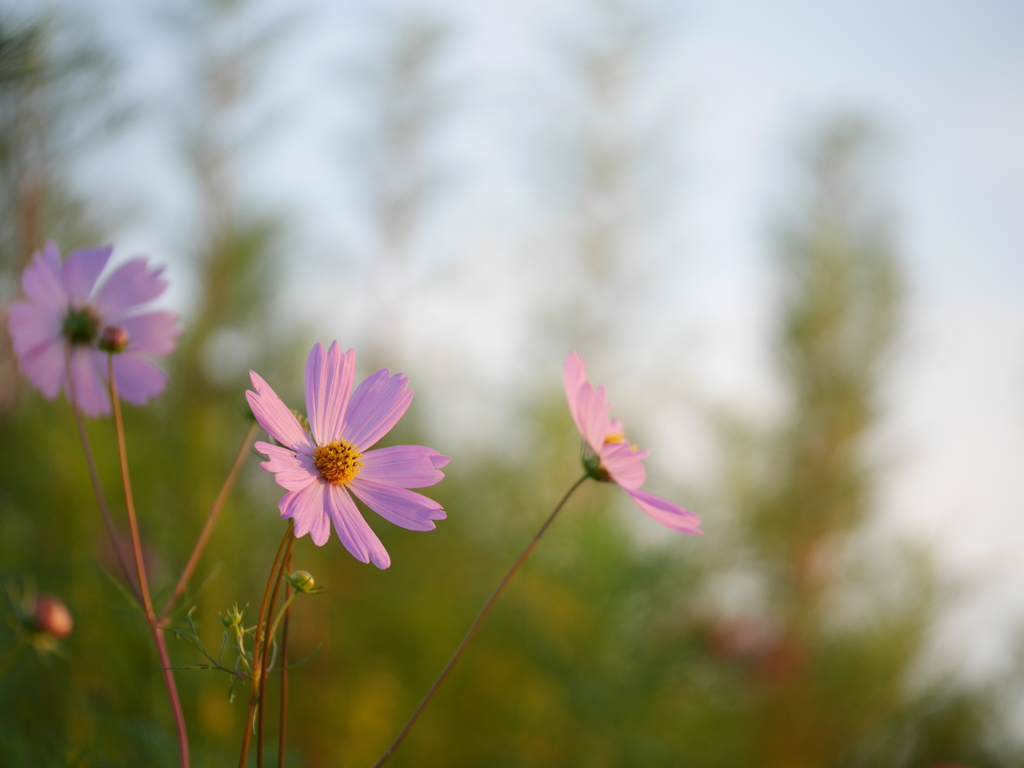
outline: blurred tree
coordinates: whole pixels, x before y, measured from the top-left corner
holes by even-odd
[[[782,424],[762,442],[756,442],[726,484],[739,515],[733,537],[719,552],[729,558],[711,580],[745,575],[760,603],[747,614],[714,623],[707,641],[714,658],[744,668],[741,714],[750,740],[741,758],[727,763],[795,768],[826,765],[925,765],[921,759],[995,766],[994,754],[984,751],[990,702],[933,674],[922,696],[919,675],[941,594],[925,559],[872,546],[868,562],[858,564],[856,533],[862,531],[872,513],[874,467],[867,453],[867,439],[877,421],[880,383],[898,331],[902,282],[888,212],[876,186],[878,136],[864,120],[845,118],[827,125],[810,145],[798,211],[780,230],[778,257],[782,304],[776,351],[790,403]],[[722,752],[709,748],[703,764],[721,764]],[[902,737],[888,739],[898,721]]]
[[[422,233],[428,214],[436,208],[445,174],[437,157],[438,136],[451,110],[451,87],[445,89],[440,72],[450,45],[451,29],[438,17],[408,8],[376,18],[371,34],[379,38],[368,58],[348,66],[351,83],[357,87],[357,100],[363,107],[345,173],[357,183],[357,202],[367,233],[367,279],[361,300],[374,316],[388,318],[388,322],[374,322],[367,327],[361,357],[371,370],[393,364],[408,334],[406,311],[410,296],[421,288],[416,269],[422,257]]]
[[[177,362],[182,376],[189,382],[188,402],[201,403],[229,392],[236,393],[248,383],[246,369],[267,361],[267,341],[276,340],[268,314],[279,272],[271,253],[281,240],[281,218],[256,209],[257,201],[246,195],[238,177],[265,136],[260,128],[272,123],[259,109],[261,72],[289,31],[288,18],[260,19],[258,5],[250,0],[197,0],[189,6],[168,8],[163,17],[182,49],[186,82],[174,112],[166,115],[175,125],[194,187],[194,238],[188,245],[195,268],[196,300]]]
[[[976,767],[1020,762],[1020,754],[997,755],[987,738],[992,699],[939,679],[914,683],[940,591],[925,563],[882,550],[856,562],[854,539],[871,517],[874,474],[864,444],[877,415],[878,389],[899,323],[900,276],[886,215],[864,161],[872,140],[863,124],[841,122],[818,137],[808,161],[806,195],[779,241],[783,306],[777,349],[790,406],[779,428],[737,460],[723,490],[737,510],[734,535],[638,544],[632,528],[649,522],[615,487],[590,484],[573,500],[506,593],[467,655],[391,764],[404,766],[806,766],[926,766],[953,761]],[[578,472],[578,439],[556,382],[525,413],[521,444],[495,434],[490,451],[460,452],[432,494],[451,516],[428,534],[400,530],[366,514],[394,558],[386,572],[355,562],[334,538],[322,549],[297,541],[294,565],[311,570],[328,593],[296,603],[292,659],[322,650],[292,673],[292,755],[309,767],[373,762],[408,716],[498,579]],[[273,371],[288,404],[301,405],[301,362],[277,351],[293,329],[272,312],[277,222],[246,198],[242,170],[257,159],[241,141],[261,88],[253,57],[278,39],[279,25],[262,26],[251,2],[201,0],[175,21],[186,80],[175,123],[186,136],[197,223],[185,247],[195,267],[196,304],[172,371],[171,390],[150,408],[129,411],[129,446],[147,552],[158,591],[172,586],[245,428],[241,396],[246,366]],[[162,765],[175,753],[158,672],[144,628],[103,572],[102,532],[81,461],[75,458],[69,409],[31,395],[0,421],[9,450],[0,466],[0,559],[7,579],[33,573],[40,589],[60,595],[76,618],[61,660],[20,659],[0,681],[0,765]],[[644,53],[616,4],[608,4],[605,30],[630,40],[585,47],[577,72],[594,100],[577,137],[572,270],[584,274],[580,324],[557,333],[613,341],[604,322],[629,277],[633,238],[638,140],[623,123],[634,84],[631,57]],[[399,271],[410,271],[436,171],[430,149],[443,122],[435,78],[447,36],[429,23],[398,23],[377,77],[366,80],[374,100],[370,238]],[[220,644],[217,610],[257,602],[281,525],[275,505],[282,491],[253,466],[223,517],[182,611],[192,607],[209,648]],[[244,707],[228,702],[225,680],[211,672],[179,674],[197,765],[229,765],[237,749]],[[746,613],[694,609],[694,598],[736,578],[753,581],[755,598]],[[104,478],[117,477],[108,422],[90,424]],[[415,410],[386,441],[433,444]],[[714,547],[717,555],[699,572],[689,553]],[[171,644],[176,664],[198,660],[185,644]],[[383,346],[398,330],[383,323]]]
[[[141,459],[151,471],[147,478],[154,518],[175,522],[159,531],[161,547],[169,564],[162,585],[168,591],[189,554],[251,417],[243,393],[250,384],[248,371],[255,368],[272,378],[271,370],[295,361],[294,328],[273,313],[283,263],[278,253],[287,229],[285,219],[249,192],[248,179],[268,141],[267,127],[274,125],[264,96],[268,68],[281,58],[276,55],[289,40],[293,14],[268,7],[254,0],[197,0],[187,5],[166,6],[160,20],[176,45],[184,77],[176,98],[162,103],[163,117],[173,128],[192,190],[192,220],[183,249],[194,270],[191,312],[170,372],[175,383],[157,412],[160,438]],[[258,498],[248,492],[244,477],[223,515],[188,595],[173,615],[180,621],[192,606],[204,641],[212,648],[220,648],[222,628],[215,617],[235,603],[258,605],[280,528],[274,494],[261,484]],[[205,745],[218,762],[238,749],[248,692],[239,688],[242,706],[232,705],[227,696],[228,681],[219,673],[182,672],[184,708],[193,728],[197,755]],[[196,652],[181,644],[172,648],[174,662],[185,666],[201,661]],[[173,474],[160,460],[173,455]],[[256,508],[258,513],[239,516],[240,510]]]
[[[0,576],[11,594],[38,585],[61,596],[80,620],[52,655],[23,656],[0,681],[0,710],[5,725],[0,731],[0,763],[7,765],[62,765],[90,751],[82,734],[110,725],[110,703],[96,674],[131,680],[145,636],[129,637],[119,656],[109,656],[105,631],[123,622],[105,614],[101,633],[90,632],[98,605],[124,604],[95,565],[101,527],[64,398],[49,404],[20,384],[7,327],[6,303],[20,292],[20,273],[44,240],[53,238],[66,250],[102,241],[102,218],[96,204],[75,194],[69,181],[75,160],[112,137],[130,114],[111,91],[119,69],[90,30],[88,20],[29,14],[21,18],[9,13],[0,22],[0,431],[16,450],[7,451],[0,472]],[[144,689],[126,692],[123,700],[137,711],[146,697]],[[18,643],[5,620],[0,629],[0,647]],[[53,456],[70,454],[74,460],[54,462]],[[86,658],[99,660],[94,666],[80,661]]]
[[[620,0],[593,0],[582,5],[571,35],[557,52],[565,74],[553,119],[543,129],[557,140],[540,173],[540,198],[551,202],[548,212],[555,234],[552,245],[528,256],[541,284],[536,297],[546,306],[540,315],[544,325],[542,337],[551,339],[554,350],[584,345],[593,360],[608,346],[628,343],[634,329],[626,321],[630,309],[651,296],[654,257],[659,237],[665,235],[665,199],[675,199],[666,192],[673,182],[673,154],[667,126],[674,125],[673,104],[657,74],[666,46],[658,45],[672,25],[669,14],[653,4]]]
[[[172,367],[169,392],[145,409],[127,409],[129,454],[154,597],[161,606],[188,556],[248,423],[242,394],[248,366],[265,366],[288,331],[271,333],[266,308],[273,294],[274,276],[270,255],[278,225],[270,215],[253,213],[251,201],[240,199],[233,185],[233,166],[240,148],[235,113],[251,95],[254,51],[266,52],[283,27],[254,32],[245,4],[209,2],[177,17],[185,63],[199,65],[196,78],[162,97],[161,107],[183,97],[189,107],[161,116],[178,124],[189,139],[189,167],[195,174],[198,227],[187,248],[194,254],[198,300]],[[0,729],[0,762],[5,765],[90,764],[162,764],[176,754],[157,663],[142,623],[103,572],[112,565],[65,403],[44,403],[33,392],[15,412],[2,416],[5,439],[16,440],[20,449],[0,470],[0,558],[7,578],[32,578],[66,599],[78,621],[66,643],[66,659],[42,668],[24,661],[0,684],[0,704],[7,727]],[[55,22],[3,25],[0,118],[13,128],[3,131],[1,192],[16,203],[2,215],[4,301],[17,290],[15,280],[33,244],[51,236],[67,249],[102,241],[107,235],[83,225],[90,209],[61,192],[73,150],[114,122],[109,106],[121,92],[101,89],[99,77],[110,68],[86,43],[79,24],[77,46],[50,46],[49,29],[64,29]],[[177,618],[195,603],[198,589],[225,559],[236,567],[212,583],[196,613],[201,626],[214,623],[215,612],[258,591],[265,574],[259,544],[277,515],[262,515],[255,524],[233,517],[242,504],[230,503]],[[236,748],[237,727],[222,678],[182,671],[178,677],[192,736],[194,765],[219,764]],[[121,507],[109,420],[97,420],[88,426],[115,515]],[[189,648],[171,642],[172,661],[187,665],[197,660]],[[236,27],[253,36],[237,49],[231,47]],[[215,629],[208,636],[215,649],[221,640]]]
[[[67,179],[71,158],[98,139],[109,139],[111,129],[123,123],[129,112],[110,95],[111,82],[116,73],[115,61],[81,27],[72,35],[67,24],[56,18],[19,18],[12,14],[0,19],[0,307],[4,307],[19,291],[20,273],[48,237],[63,243],[93,242],[98,238],[99,226],[95,211],[72,191]],[[0,413],[12,407],[19,381],[7,326],[7,314],[0,311]]]
[[[826,128],[813,145],[809,161],[806,212],[784,229],[779,249],[784,307],[779,342],[779,357],[792,398],[791,415],[776,440],[772,474],[746,509],[746,532],[766,574],[767,597],[779,628],[768,658],[769,692],[763,705],[760,761],[767,766],[816,766],[840,752],[842,745],[899,701],[901,680],[895,672],[911,663],[916,646],[906,635],[920,633],[920,615],[911,624],[897,623],[890,652],[875,660],[888,669],[861,669],[860,674],[883,675],[874,688],[864,679],[844,695],[842,708],[832,698],[841,692],[827,688],[837,675],[850,684],[843,665],[867,664],[855,644],[837,656],[839,639],[827,637],[828,607],[822,598],[836,581],[839,537],[863,524],[871,502],[863,439],[874,422],[880,366],[894,338],[900,293],[898,267],[886,220],[871,185],[870,130],[860,121],[842,121]],[[859,722],[843,722],[860,709]],[[858,707],[847,706],[859,696],[865,698]]]
[[[780,234],[779,260],[784,306],[778,341],[779,360],[792,401],[789,419],[778,438],[772,479],[761,488],[762,499],[747,508],[747,522],[766,566],[778,572],[772,584],[778,604],[817,612],[819,592],[832,576],[821,568],[819,550],[830,538],[854,529],[865,521],[871,502],[868,470],[864,454],[864,440],[876,418],[879,380],[898,325],[901,280],[887,217],[871,185],[872,135],[866,123],[850,120],[825,129],[814,145],[809,161],[806,208]]]

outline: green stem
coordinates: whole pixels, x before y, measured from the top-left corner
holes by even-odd
[[[453,655],[410,718],[383,755],[374,763],[373,768],[378,768],[386,763],[403,740],[435,693],[459,660],[493,605],[501,594],[509,581],[532,551],[551,523],[576,489],[588,478],[589,474],[584,474],[570,488],[559,502],[522,553],[509,570],[486,602]]]
[[[278,627],[298,593],[293,592],[288,595],[285,603],[277,615],[272,626],[271,630],[267,633],[267,637],[272,638],[275,636]],[[291,588],[289,586],[287,591],[291,592]]]

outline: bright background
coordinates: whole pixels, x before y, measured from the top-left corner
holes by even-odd
[[[486,586],[511,558],[574,474],[571,426],[561,409],[560,368],[566,349],[578,348],[608,388],[615,412],[650,454],[649,486],[700,511],[707,532],[702,540],[666,533],[604,488],[579,503],[555,554],[580,524],[587,506],[604,505],[600,525],[623,527],[624,551],[539,564],[534,591],[508,596],[538,635],[507,633],[519,615],[498,616],[420,742],[410,739],[405,765],[997,764],[1021,749],[1002,737],[1021,730],[1018,647],[1024,613],[1024,7],[1014,3],[8,2],[4,33],[42,22],[51,78],[26,118],[14,81],[4,85],[5,118],[46,129],[5,133],[6,233],[0,302],[15,296],[28,241],[55,236],[65,251],[97,241],[116,243],[115,259],[144,252],[167,266],[172,286],[163,302],[181,312],[186,330],[170,391],[151,417],[181,433],[163,440],[226,465],[239,428],[231,416],[254,367],[297,405],[303,360],[311,342],[336,339],[360,353],[362,375],[379,365],[407,372],[417,393],[406,434],[455,457],[437,494],[450,518],[432,535],[378,528],[396,563],[387,578],[348,559],[336,540],[317,553],[333,616],[307,627],[334,640],[316,663],[344,679],[356,665],[368,666],[348,684],[294,678],[327,702],[341,689],[349,702],[311,715],[293,738],[295,764],[370,763],[454,645],[480,598],[471,588],[437,619],[438,604],[408,618],[389,590],[422,607],[437,582],[409,586],[415,567],[462,562]],[[792,619],[803,597],[774,593],[785,578],[749,552],[768,552],[770,535],[745,515],[785,484],[786,425],[801,423],[798,391],[786,373],[785,317],[799,304],[780,255],[780,230],[806,219],[813,148],[838,124],[869,124],[868,207],[879,209],[903,282],[891,344],[880,356],[878,380],[862,394],[876,408],[856,439],[865,479],[856,525],[816,533],[828,544],[837,589],[875,568],[861,600],[882,607],[900,596],[930,611],[906,657],[888,675],[902,682],[886,704],[868,698],[880,718],[899,711],[920,739],[882,734],[880,724],[835,727],[836,742],[787,752],[765,735],[774,707],[803,723],[836,660],[808,663],[781,683],[758,678],[774,651],[740,652],[720,637],[768,625],[776,650],[799,640],[807,649],[832,649],[837,619],[823,606],[811,626]],[[593,667],[636,647],[610,630],[604,649],[586,657],[550,617],[569,614],[545,590],[543,578],[565,588],[565,605],[613,605],[597,611],[596,627],[660,618],[675,628],[651,630],[643,670],[680,670],[678,681],[710,676],[704,696],[724,698],[734,719],[691,702],[666,671],[666,686],[604,691],[639,709],[668,701],[665,722],[597,748],[602,718],[616,719],[613,704],[591,711],[573,693],[578,679],[615,679]],[[220,559],[230,574],[217,576],[196,614],[212,625],[215,612],[258,590],[276,536],[276,490],[251,464],[233,518],[226,514],[209,565]],[[125,630],[97,630],[91,641],[86,617],[125,611],[115,594],[97,598],[81,586],[68,604],[80,622],[71,652],[48,667],[102,698],[116,733],[131,702],[129,671],[111,672],[105,683],[75,677],[89,653],[118,653]],[[54,591],[74,578],[57,542],[44,555],[27,554],[46,534],[29,515],[32,482],[5,475],[3,574]],[[216,756],[237,741],[239,706],[223,702],[223,681],[199,679],[189,691],[196,741]],[[67,408],[48,406],[22,386],[1,417],[25,441],[73,436]],[[934,747],[943,729],[908,703],[939,678],[949,697],[968,692],[961,746]],[[27,735],[37,751],[49,726],[82,747],[81,700],[67,698],[64,713]],[[472,671],[505,670],[520,692],[487,704],[463,699],[484,683]],[[605,591],[583,574],[602,572],[602,556],[653,570]],[[187,553],[189,533],[149,522],[170,574]],[[162,454],[159,439],[140,458],[154,488],[176,491],[166,476],[178,459]],[[45,226],[26,223],[24,181],[45,175]],[[219,482],[197,454],[193,522]],[[158,688],[146,713],[157,732],[170,732]],[[928,562],[918,593],[904,584],[908,560]],[[471,728],[491,735],[461,748],[443,738]],[[399,639],[383,652],[368,636],[390,627]],[[68,530],[91,530],[89,496]],[[4,706],[21,706],[12,680],[0,680]],[[564,643],[564,665],[550,663],[545,643]],[[74,545],[82,560],[95,559],[95,538]],[[725,757],[722,740],[747,745],[751,751]],[[353,628],[339,612],[370,609]],[[569,457],[551,459],[552,446],[567,444]],[[26,659],[16,673],[43,674]]]

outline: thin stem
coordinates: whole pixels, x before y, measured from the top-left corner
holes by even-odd
[[[259,696],[259,683],[261,650],[268,603],[271,590],[276,584],[275,576],[279,573],[279,568],[283,554],[294,530],[294,521],[290,521],[275,557],[262,601],[254,634],[252,659],[253,663],[252,685],[249,704],[247,712],[239,763],[239,768],[245,768],[252,734],[252,722]]]
[[[282,631],[281,654],[281,695],[279,717],[278,768],[285,768],[285,763],[288,694],[289,676],[287,662],[288,641],[290,621],[290,604],[294,596],[291,584],[286,584],[286,602],[284,610],[284,622]],[[291,573],[291,553],[290,550],[283,569]]]
[[[264,634],[263,652],[260,662],[259,689],[259,698],[261,703],[265,702],[265,691],[270,650],[277,627],[280,616],[271,624],[275,610],[277,597],[284,570],[285,564],[290,558],[295,539],[291,537],[277,573],[270,599],[270,603],[266,619],[269,631]],[[263,744],[264,718],[266,708],[264,704],[257,710],[257,763],[256,768],[263,768]]]
[[[165,684],[177,730],[182,768],[189,768],[190,760],[187,730],[165,639],[154,612],[147,579],[128,466],[125,433],[113,364],[113,354],[108,354],[108,379],[116,429],[121,470],[139,586],[147,621],[150,627],[163,671]]]
[[[293,593],[290,587],[286,584],[288,590],[287,599],[281,609],[278,613],[273,623],[269,632],[267,633],[267,637],[273,638],[279,626],[289,610],[292,603],[297,595],[297,593]],[[282,569],[282,574],[284,573],[284,569]],[[270,617],[268,614],[268,622]]]
[[[223,508],[249,453],[249,448],[259,426],[255,421],[248,429],[223,485],[210,510],[209,516],[171,597],[167,602],[159,618],[161,625],[165,622],[173,609],[184,593],[211,536],[220,513]]]
[[[117,534],[99,478],[91,448],[78,404],[71,366],[71,345],[67,344],[65,354],[65,363],[69,397],[79,438],[83,449],[91,482],[98,502],[111,544],[115,552],[124,577],[138,600],[141,602],[141,593],[138,585],[132,575],[125,556],[119,543]]]
[[[590,476],[584,473],[570,488],[559,502],[522,553],[498,585],[474,620],[464,638],[447,664],[426,694],[408,721],[385,752],[371,768],[378,768],[386,763],[403,740],[435,693],[458,661],[492,607],[509,581],[532,551],[553,520],[576,489]]]
[[[165,685],[171,706],[177,732],[182,768],[190,768],[190,754],[187,730],[182,707],[166,643],[166,639],[161,628],[156,623],[154,616],[150,621],[151,630],[163,671]]]
[[[153,609],[142,551],[128,464],[125,433],[113,365],[113,355],[108,353],[108,368],[110,392],[113,408],[121,471],[127,511],[139,586],[145,611],[148,617],[153,614]]]

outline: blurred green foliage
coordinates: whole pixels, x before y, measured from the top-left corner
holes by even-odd
[[[999,734],[995,692],[970,690],[922,670],[928,634],[944,596],[925,556],[889,548],[865,553],[856,536],[871,515],[874,468],[864,441],[877,416],[879,383],[899,326],[901,278],[893,243],[863,164],[873,139],[863,123],[841,120],[809,142],[805,196],[779,235],[777,264],[782,290],[776,357],[790,401],[782,423],[766,434],[735,420],[723,423],[729,471],[708,497],[721,500],[703,512],[709,534],[640,546],[632,532],[639,513],[613,485],[586,484],[571,502],[502,598],[467,654],[391,762],[396,766],[768,766],[996,766],[1021,761]],[[318,550],[305,538],[295,546],[294,567],[310,571],[327,592],[298,599],[293,613],[290,657],[313,657],[291,673],[290,765],[370,765],[385,749],[455,647],[482,603],[569,484],[579,475],[577,438],[554,370],[524,418],[527,451],[501,445],[468,454],[435,442],[416,404],[383,444],[422,443],[454,456],[443,483],[429,491],[450,513],[429,535],[400,530],[366,514],[392,555],[393,567],[383,572],[357,562],[334,540]],[[48,402],[15,381],[8,366],[4,386],[15,394],[0,413],[5,459],[0,464],[0,577],[18,587],[29,583],[64,598],[77,623],[58,654],[23,653],[0,680],[0,764],[7,766],[176,765],[173,730],[152,644],[137,609],[120,589],[65,401]],[[288,403],[301,403],[301,361],[308,344],[269,329],[262,309],[274,298],[277,219],[240,210],[229,180],[233,147],[217,144],[212,130],[196,132],[188,158],[208,218],[195,251],[197,297],[179,350],[170,362],[172,386],[158,402],[126,414],[133,478],[157,605],[163,605],[188,555],[248,424],[244,371],[224,373],[210,356],[224,333],[256,341],[256,365]],[[190,608],[208,649],[221,647],[219,613],[237,602],[252,622],[282,527],[275,506],[281,492],[251,458],[231,498],[188,596],[174,616],[180,627]],[[232,704],[222,672],[178,671],[196,766],[233,765],[243,725],[245,690]],[[0,101],[6,106],[47,61],[45,25],[13,27],[0,26]],[[88,429],[116,516],[122,521],[112,426],[98,419]],[[45,232],[61,231],[65,250],[96,240],[96,233],[47,197]],[[708,598],[732,579],[746,580],[755,596],[740,612]],[[3,209],[3,232],[18,232],[32,212],[14,205]],[[4,279],[11,281],[26,261],[4,236]],[[202,661],[187,643],[170,641],[172,659],[183,667]],[[208,127],[244,93],[207,104]],[[215,82],[238,61],[225,54],[205,71]],[[4,200],[16,195],[19,175],[4,173]],[[16,636],[7,623],[0,628],[0,649],[9,649]],[[276,680],[271,680],[268,723],[276,722]]]

